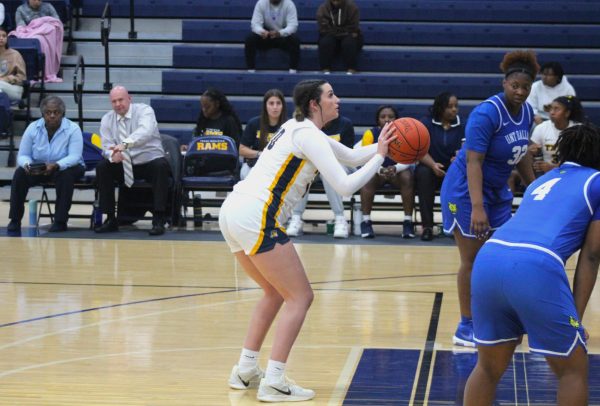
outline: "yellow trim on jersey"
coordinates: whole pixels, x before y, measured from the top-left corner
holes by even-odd
[[[251,250],[249,255],[254,255],[261,245],[264,239],[264,232],[266,225],[268,210],[273,200],[273,191],[290,163],[295,156],[290,154],[276,175],[272,183],[268,189],[271,192],[268,200],[264,205],[262,213],[261,225],[258,239],[255,245]],[[278,223],[277,217],[281,210],[285,196],[301,171],[306,161],[307,160],[302,160],[283,193],[282,193],[279,206],[275,214],[275,223],[274,227],[282,229]]]
[[[361,145],[364,146],[370,145],[374,143],[374,136],[371,129],[367,129],[364,133],[362,139],[362,141]]]

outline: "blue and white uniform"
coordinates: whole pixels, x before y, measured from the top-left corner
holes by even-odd
[[[513,195],[506,183],[513,169],[527,152],[529,132],[533,122],[533,113],[530,104],[524,103],[516,116],[512,116],[506,106],[504,94],[500,93],[486,100],[475,108],[469,117],[466,129],[466,141],[447,173],[442,184],[441,197],[444,232],[451,233],[457,225],[462,235],[468,237],[476,237],[470,232],[471,212],[472,208],[468,188],[466,151],[471,150],[485,155],[482,167],[483,183],[482,188],[484,206],[492,229],[496,229],[510,218]]]
[[[269,251],[278,243],[283,244],[289,240],[283,227],[293,208],[309,189],[314,178],[318,172],[341,195],[351,195],[372,178],[383,162],[383,157],[377,153],[377,144],[357,149],[351,149],[332,139],[316,127],[313,122],[307,119],[300,122],[292,119],[284,123],[265,148],[256,164],[245,179],[236,184],[233,191],[224,202],[219,213],[219,222],[220,228],[232,252],[244,251],[248,255]],[[353,167],[364,165],[359,169],[348,176],[342,164]]]
[[[494,233],[493,238],[486,242],[477,255],[472,272],[471,287],[474,339],[480,345],[493,345],[517,339],[527,332],[531,351],[553,356],[568,356],[579,343],[585,347],[584,329],[579,320],[574,300],[564,268],[566,262],[571,255],[582,247],[590,221],[600,220],[600,171],[568,162],[539,178],[528,187],[519,208],[514,216]]]

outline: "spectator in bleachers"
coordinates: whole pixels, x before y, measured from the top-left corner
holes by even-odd
[[[298,68],[300,56],[300,40],[296,34],[298,27],[298,22],[296,6],[292,0],[258,0],[254,8],[251,23],[251,28],[252,32],[247,36],[245,43],[245,52],[246,64],[248,71],[255,72],[256,49],[262,49],[279,48],[289,53],[290,62],[289,65],[289,73],[296,73]]]
[[[339,51],[341,54],[348,74],[352,74],[356,72],[358,61],[358,56],[363,44],[363,37],[359,25],[360,20],[359,15],[359,10],[353,0],[325,0],[325,2],[319,6],[316,16],[319,33],[318,45],[320,68],[326,74],[330,73],[335,55]]]
[[[63,100],[55,96],[50,96],[43,99],[40,106],[42,117],[29,125],[24,132],[19,148],[17,162],[18,166],[14,173],[11,186],[10,207],[9,215],[10,221],[7,227],[8,233],[19,233],[24,212],[24,204],[29,188],[42,183],[51,182],[55,184],[56,198],[54,221],[48,232],[61,232],[67,230],[68,214],[71,206],[74,187],[74,183],[84,175],[85,168],[82,156],[83,146],[83,140],[82,133],[78,125],[64,117],[66,109]]]
[[[57,75],[60,69],[62,53],[64,28],[59,16],[53,6],[40,0],[29,0],[17,8],[16,15],[17,28],[9,34],[21,38],[37,38],[40,42],[41,47],[45,57],[45,82],[63,82]]]
[[[423,229],[421,237],[422,241],[431,241],[433,237],[433,219],[435,192],[440,188],[447,169],[454,159],[457,152],[461,147],[462,140],[464,136],[464,126],[458,114],[459,109],[457,96],[449,92],[442,92],[436,96],[432,105],[429,109],[430,114],[421,120],[430,132],[430,147],[428,152],[415,169],[415,183],[419,199],[419,205]]]
[[[344,213],[343,199],[327,181],[323,177],[319,175],[326,193],[329,204],[334,214],[334,221],[333,238],[348,238],[349,232],[348,223],[345,218]],[[355,133],[353,124],[350,119],[340,115],[335,119],[326,124],[322,131],[332,139],[341,143],[347,147],[352,148],[354,144]],[[309,195],[307,192],[293,209],[290,221],[286,230],[288,236],[295,237],[303,234],[303,224],[302,217],[307,205]]]
[[[539,155],[543,159],[537,160],[534,157],[533,167],[536,174],[543,174],[558,166],[555,156],[555,144],[562,130],[575,125],[578,125],[585,121],[585,116],[583,108],[578,98],[574,96],[562,96],[557,98],[551,103],[549,111],[550,120],[544,122],[535,127],[530,140],[529,150],[535,157]]]
[[[4,28],[0,25],[0,92],[4,93],[13,101],[17,101],[21,99],[23,92],[23,88],[22,84],[26,77],[26,65],[20,53],[16,50],[8,48],[7,37],[7,33]]]
[[[261,112],[261,115],[251,118],[247,123],[240,141],[239,154],[245,159],[240,172],[240,178],[244,179],[256,162],[267,143],[287,119],[287,110],[284,94],[278,89],[270,89],[264,94]]]
[[[202,136],[218,136],[223,135],[231,137],[236,143],[239,146],[242,129],[241,123],[233,107],[224,94],[219,90],[215,88],[208,88],[202,95],[200,100],[201,108],[193,134],[195,137]]]
[[[547,62],[540,67],[541,79],[533,83],[530,94],[527,101],[533,107],[535,116],[535,123],[540,124],[544,121],[549,119],[549,113],[550,105],[555,98],[562,96],[576,96],[575,90],[566,77],[562,65],[558,62]]]
[[[412,216],[414,207],[414,176],[413,178],[414,165],[395,164],[390,158],[386,158],[376,175],[360,190],[361,200],[362,219],[361,226],[361,236],[364,238],[374,238],[375,236],[370,216],[374,199],[377,189],[389,183],[400,190],[404,214],[403,226],[403,230],[402,234],[403,238],[415,238],[414,225],[412,220]],[[363,146],[377,143],[378,138],[382,129],[385,124],[398,118],[398,114],[395,108],[389,105],[383,105],[378,108],[375,115],[376,126],[368,130],[363,134],[362,143]]]
[[[124,86],[115,86],[110,93],[110,101],[113,109],[101,118],[100,129],[104,159],[97,164],[96,172],[100,211],[107,215],[106,221],[94,230],[99,233],[114,232],[118,231],[119,225],[115,213],[115,183],[122,183],[127,187],[131,187],[135,179],[144,179],[152,185],[153,203],[153,217],[150,235],[162,235],[165,231],[164,224],[167,205],[169,182],[171,174],[171,166],[166,158],[159,132],[154,111],[149,105],[133,102],[127,90]]]
[[[506,53],[500,65],[501,70],[504,74],[503,91],[487,99],[474,108],[469,117],[465,130],[465,143],[450,166],[442,184],[441,199],[444,232],[454,234],[460,257],[457,284],[461,318],[453,337],[453,344],[474,347],[473,326],[471,314],[471,272],[475,258],[482,245],[496,229],[510,219],[513,199],[513,195],[506,184],[512,169],[516,168],[527,185],[535,179],[532,167],[531,155],[527,153],[530,130],[533,123],[533,110],[526,101],[539,68],[534,51],[514,51]]]

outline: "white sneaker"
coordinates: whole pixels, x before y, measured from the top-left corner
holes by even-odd
[[[340,217],[335,219],[334,228],[334,232],[333,234],[334,238],[348,238],[349,234],[349,230],[347,221],[342,217]]]
[[[231,389],[245,390],[258,387],[261,380],[264,376],[264,372],[258,367],[246,373],[240,373],[238,365],[235,365],[233,368],[228,382]]]
[[[300,216],[292,216],[291,220],[290,221],[286,230],[286,234],[290,237],[297,237],[302,235],[303,233],[303,222]]]
[[[315,394],[313,390],[303,388],[299,386],[293,381],[286,377],[282,377],[281,382],[267,382],[266,378],[263,378],[260,382],[259,388],[257,394],[257,400],[264,402],[288,402],[305,401],[314,398]]]

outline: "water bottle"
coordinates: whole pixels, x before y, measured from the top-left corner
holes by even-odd
[[[353,233],[356,237],[361,235],[361,233],[362,212],[360,203],[356,202],[354,202],[352,207],[353,213]]]
[[[32,199],[30,200],[29,201],[29,225],[35,227],[37,226],[37,212],[38,200]]]
[[[102,221],[103,215],[101,209],[100,209],[98,200],[95,200],[93,204],[93,220],[94,226],[100,226],[102,225]]]
[[[201,198],[200,195],[194,195],[193,200],[193,213],[194,227],[202,227],[203,223],[202,206]]]

